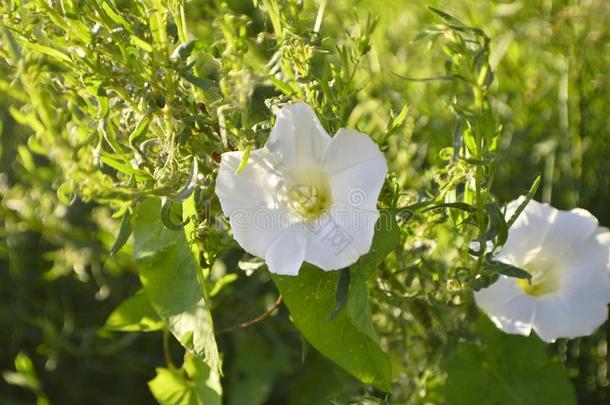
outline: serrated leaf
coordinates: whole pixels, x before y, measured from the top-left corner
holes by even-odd
[[[154,309],[166,323],[172,333],[183,346],[194,353],[203,360],[214,370],[220,370],[220,361],[215,339],[211,315],[201,287],[198,281],[199,267],[189,248],[184,230],[176,231],[168,229],[163,225],[160,218],[161,204],[159,199],[154,198],[145,200],[138,205],[135,213],[133,226],[134,244],[134,257],[146,295]]]

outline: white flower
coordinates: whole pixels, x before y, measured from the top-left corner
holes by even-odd
[[[599,227],[596,218],[586,210],[576,209],[569,211],[560,211],[549,205],[531,201],[509,230],[508,239],[494,260],[520,267],[532,275],[531,285],[525,280],[501,276],[495,283],[475,294],[475,301],[500,329],[508,333],[528,335],[533,328],[543,341],[552,342],[559,338],[573,338],[592,334],[608,317],[607,305],[610,301],[610,277],[608,271],[610,264],[610,233],[608,229]],[[507,205],[507,219],[525,199],[521,198]]]
[[[352,130],[340,129],[332,139],[323,128],[311,108],[306,103],[297,103],[285,107],[280,110],[270,136],[263,148],[252,151],[244,169],[237,174],[244,152],[223,153],[220,169],[216,181],[216,189],[224,214],[229,217],[235,240],[248,252],[264,259],[270,271],[278,274],[297,275],[304,260],[324,270],[335,270],[349,266],[370,249],[376,221],[380,215],[375,205],[387,171],[386,162],[377,145],[366,135]]]

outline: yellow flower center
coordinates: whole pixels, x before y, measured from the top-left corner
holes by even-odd
[[[520,288],[528,295],[536,297],[541,297],[552,293],[558,290],[561,286],[561,273],[556,264],[551,259],[536,258],[523,268],[532,275],[531,281],[524,279],[519,279],[518,282]]]
[[[326,174],[316,169],[302,170],[294,174],[294,185],[290,188],[289,195],[289,206],[295,214],[307,221],[312,221],[324,214],[330,207],[332,202],[330,187]]]

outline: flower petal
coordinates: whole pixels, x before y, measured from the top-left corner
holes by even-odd
[[[296,227],[290,227],[282,232],[272,244],[265,254],[265,261],[270,271],[277,274],[294,276],[298,274],[300,268],[304,260],[307,242],[307,239],[304,232]]]
[[[574,243],[569,252],[562,259],[566,268],[576,267],[581,266],[585,263],[592,266],[596,266],[610,269],[610,233],[607,228],[600,228],[587,238],[587,239]]]
[[[475,293],[475,300],[478,306],[487,314],[497,327],[507,333],[526,335],[530,334],[535,307],[533,299],[525,294],[517,285],[515,279],[504,276],[500,276],[496,282],[487,288]]]
[[[273,208],[278,206],[277,198],[278,192],[284,185],[282,176],[274,169],[273,156],[264,149],[258,149],[251,152],[246,165],[240,173],[236,173],[242,161],[243,152],[228,152],[223,154],[220,167],[216,181],[215,192],[219,198],[224,215],[230,217],[235,210],[249,209],[255,207],[266,207]]]
[[[340,202],[336,202],[331,211],[331,215],[336,225],[349,235],[351,239],[353,248],[361,255],[365,254],[370,250],[375,231],[375,226],[380,215],[379,211],[375,208],[371,209],[358,208],[351,205]]]
[[[603,274],[598,273],[592,277],[587,287],[569,287],[562,290],[559,294],[570,310],[565,315],[566,321],[569,322],[570,328],[566,333],[561,335],[561,337],[572,338],[590,335],[608,319],[608,302],[610,302],[610,280],[607,274]]]
[[[498,254],[495,259],[503,262],[521,267],[528,263],[534,255],[542,249],[542,246],[550,230],[552,222],[557,215],[559,211],[550,205],[531,200],[509,230],[508,239]],[[506,219],[510,218],[525,197],[521,197],[507,205]]]
[[[570,336],[570,328],[569,309],[559,296],[555,294],[536,301],[535,317],[533,321],[533,327],[535,331],[542,340],[551,343],[558,338]]]
[[[308,242],[305,260],[327,271],[344,268],[356,262],[360,256],[368,252],[371,246],[375,230],[375,225],[380,213],[376,210],[367,210],[354,208],[346,204],[340,205],[335,204],[329,213],[311,225],[307,237]]]
[[[598,227],[598,221],[594,216],[584,209],[577,208],[570,211],[559,211],[553,221],[543,244],[544,249],[559,255],[569,255],[574,245],[587,239],[595,232]]]
[[[271,246],[282,233],[291,226],[292,220],[292,214],[286,209],[270,209],[263,207],[256,207],[247,209],[235,209],[230,218],[230,223],[234,238],[244,250],[253,255],[264,258]]]
[[[310,106],[301,102],[283,107],[277,116],[276,122],[266,143],[265,147],[275,155],[282,163],[290,168],[297,167],[317,166],[321,161],[325,151],[331,139],[320,123],[314,112]]]
[[[608,316],[607,304],[610,300],[610,278],[607,274],[605,268],[589,266],[584,266],[580,268],[568,270],[572,274],[564,287],[556,293],[540,299],[537,303],[536,316],[534,320],[534,327],[539,336],[547,342],[552,342],[559,338],[573,338],[590,335],[602,324],[607,320]]]
[[[377,145],[366,135],[358,132],[345,129],[341,129],[333,138],[324,156],[324,167],[329,176],[334,201],[346,202],[355,208],[375,209],[379,194],[387,173],[387,166],[384,156],[380,151]]]
[[[368,135],[353,130],[341,128],[333,137],[324,155],[324,165],[330,173],[335,173],[370,160],[380,160],[386,161],[378,146]]]

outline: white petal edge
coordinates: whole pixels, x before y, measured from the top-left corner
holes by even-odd
[[[283,184],[283,179],[273,167],[272,156],[265,149],[258,149],[251,152],[246,165],[240,173],[236,172],[242,161],[244,153],[239,151],[233,152],[227,152],[222,155],[220,167],[216,180],[215,191],[219,199],[224,215],[230,217],[234,211],[259,207],[273,208],[277,206],[276,196],[278,190]]]
[[[265,255],[265,260],[270,272],[277,274],[295,276],[297,275],[305,257],[305,252],[307,243],[307,239],[305,235],[301,230],[292,227],[283,231],[272,244]]]
[[[559,211],[550,205],[531,200],[508,231],[508,237],[506,242],[494,259],[521,267],[528,263],[531,257],[540,251],[551,227],[552,222],[557,215]],[[513,214],[526,197],[522,197],[507,204],[506,217],[507,221]]]
[[[504,276],[500,276],[498,280],[490,286],[474,294],[475,300],[477,304],[490,318],[498,328],[507,333],[514,334],[529,335],[532,328],[532,322],[534,315],[534,307],[535,303],[533,299],[525,294],[517,285],[515,279]]]
[[[578,208],[568,211],[558,211],[550,227],[543,245],[544,249],[550,251],[562,256],[571,254],[573,246],[589,238],[598,228],[598,221],[593,215],[586,210]]]
[[[264,258],[267,252],[271,246],[282,233],[292,225],[292,215],[287,209],[271,209],[256,207],[247,209],[235,209],[230,219],[230,223],[234,238],[245,251],[255,256]]]
[[[307,234],[307,248],[305,260],[326,271],[338,270],[354,264],[359,258],[370,250],[375,230],[375,225],[379,215],[378,210],[369,210],[357,209],[345,206],[334,206],[331,211],[312,226]]]
[[[313,109],[305,103],[301,102],[285,106],[280,110],[276,118],[276,122],[264,147],[277,156],[278,160],[290,168],[297,167],[318,166],[321,162],[331,138],[321,125]]]
[[[324,167],[330,178],[330,184],[334,201],[345,202],[356,208],[374,209],[376,204],[388,170],[385,158],[371,138],[359,132],[341,128],[333,138],[324,156]]]
[[[380,159],[385,162],[384,156],[381,152],[377,144],[367,135],[354,130],[341,128],[333,137],[324,154],[324,165],[329,173],[336,173],[350,168],[351,167],[370,160],[376,160]]]

